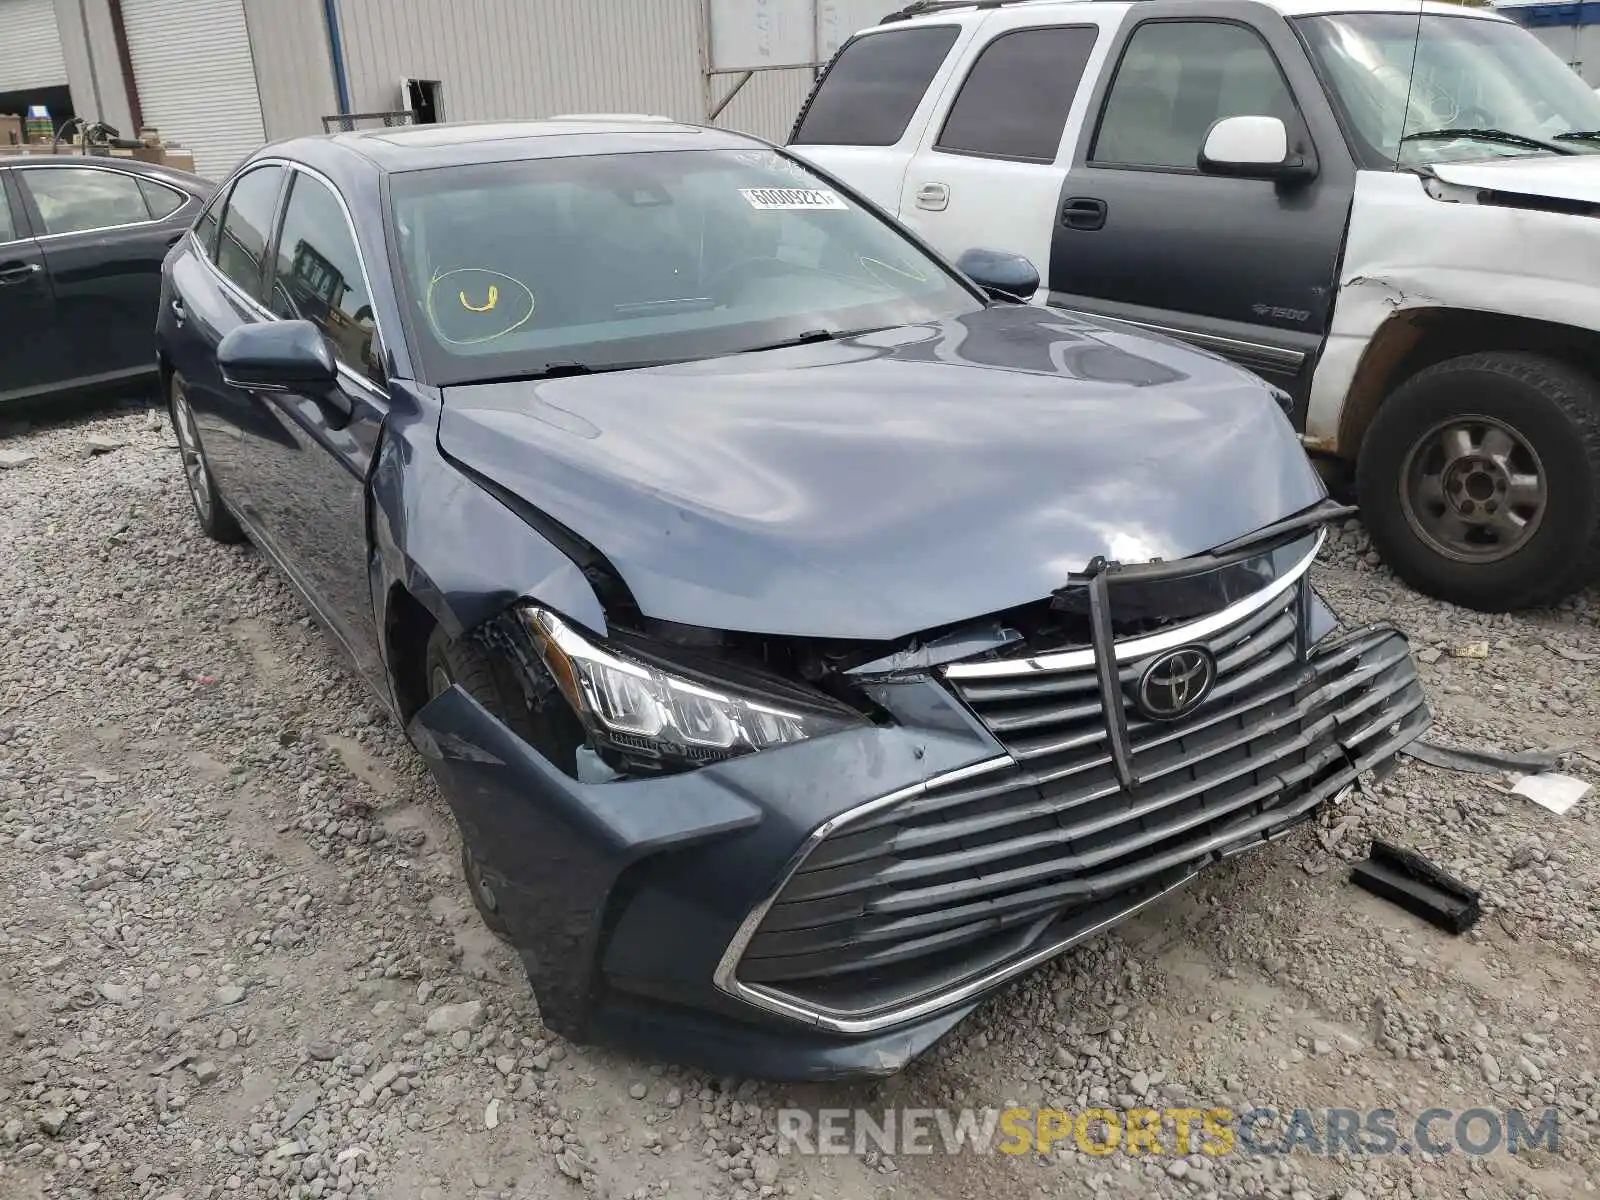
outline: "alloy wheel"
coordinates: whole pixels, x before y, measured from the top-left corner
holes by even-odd
[[[186,481],[195,507],[203,520],[209,520],[211,514],[212,496],[208,472],[201,449],[193,413],[182,385],[177,385],[173,391],[172,406],[175,431],[179,444]]]
[[[1536,451],[1513,427],[1488,416],[1462,416],[1438,423],[1413,444],[1402,466],[1401,497],[1405,519],[1416,536],[1441,555],[1455,561],[1479,564],[1501,561],[1518,551],[1537,532],[1549,505],[1545,471]]]

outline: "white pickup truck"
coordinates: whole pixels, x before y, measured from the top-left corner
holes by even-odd
[[[1600,97],[1527,31],[1487,10],[1398,0],[924,0],[849,39],[822,74],[794,127],[790,149],[880,205],[951,258],[978,246],[1027,256],[1044,278],[1033,302],[1164,333],[1252,369],[1289,392],[1307,449],[1335,471],[1351,468],[1370,536],[1387,563],[1419,590],[1490,612],[1550,603],[1600,577],[1600,158]]]

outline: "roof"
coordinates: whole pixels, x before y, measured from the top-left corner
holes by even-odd
[[[752,149],[768,145],[760,140],[743,134],[646,115],[584,114],[514,122],[463,122],[378,128],[296,139],[269,147],[272,153],[319,158],[335,146],[366,159],[384,171],[393,172],[528,159],[686,149]]]
[[[167,181],[192,192],[205,193],[215,189],[217,183],[204,177],[166,165],[149,163],[136,159],[121,156],[72,154],[58,155],[27,154],[23,155],[0,155],[0,169],[12,167],[69,166],[84,166],[105,168]]]
[[[1265,6],[1277,10],[1287,18],[1342,13],[1395,13],[1415,16],[1419,10],[1418,0],[1337,0],[1256,0]],[[998,7],[1048,11],[1055,9],[1065,13],[1095,0],[1001,0],[1000,4],[979,8],[980,0],[975,0],[968,6],[949,0],[950,7],[919,14],[912,21],[982,20]],[[1420,10],[1427,14],[1505,20],[1490,9],[1469,7],[1440,0],[1422,0]],[[1135,6],[1120,0],[1117,7],[1126,8]]]

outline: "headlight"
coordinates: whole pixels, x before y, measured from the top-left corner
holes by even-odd
[[[852,714],[785,702],[713,681],[697,681],[642,659],[594,646],[558,616],[538,607],[519,610],[546,667],[601,749],[610,748],[632,762],[656,770],[690,767],[818,737],[860,723]]]

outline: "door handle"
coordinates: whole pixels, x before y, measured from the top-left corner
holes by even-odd
[[[170,307],[178,324],[181,325],[186,321],[187,317],[186,309],[180,298],[174,297],[170,303]]]
[[[11,262],[0,266],[0,285],[9,285],[23,282],[31,278],[42,270],[39,264],[32,263]]]
[[[935,182],[922,184],[918,189],[914,202],[918,208],[931,211],[941,211],[946,209],[949,201],[950,189],[946,184]]]
[[[1069,228],[1088,231],[1098,230],[1104,227],[1107,215],[1107,205],[1103,200],[1085,197],[1071,197],[1063,202],[1060,217],[1061,224]]]

